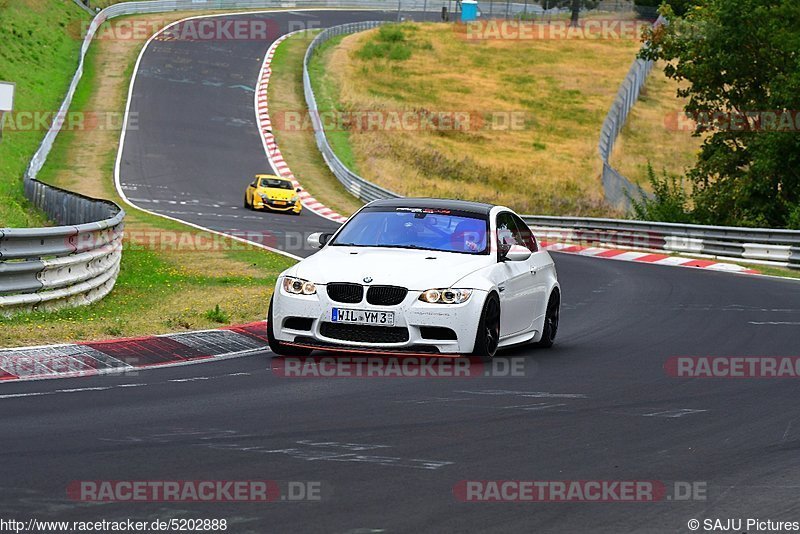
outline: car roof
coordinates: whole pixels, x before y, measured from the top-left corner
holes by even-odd
[[[405,197],[401,198],[376,200],[368,204],[369,207],[390,207],[444,209],[456,210],[475,213],[484,215],[488,215],[495,206],[491,204],[470,201],[446,199]]]

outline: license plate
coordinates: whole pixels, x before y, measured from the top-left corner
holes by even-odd
[[[394,326],[394,313],[381,311],[360,310],[333,308],[331,314],[331,321],[335,323],[344,323],[383,326]]]
[[[276,205],[285,205],[286,203],[286,201],[274,201],[272,202]]]

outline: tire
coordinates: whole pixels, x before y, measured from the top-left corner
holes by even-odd
[[[560,316],[560,294],[557,288],[552,292],[548,301],[543,330],[541,340],[534,345],[544,348],[548,348],[552,347],[555,341],[558,329]]]
[[[483,362],[491,362],[498,348],[500,333],[500,304],[499,299],[495,293],[490,293],[485,302],[483,308],[477,330],[475,344],[473,351],[471,355],[478,358]]]
[[[243,204],[244,209],[252,209],[250,205],[247,200],[247,194],[245,193]]]
[[[268,314],[267,329],[268,344],[273,353],[280,356],[297,357],[302,357],[309,356],[313,351],[312,349],[293,347],[285,344],[276,339],[274,335],[273,326],[272,308],[273,300],[271,297]]]

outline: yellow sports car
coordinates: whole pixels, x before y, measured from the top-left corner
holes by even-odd
[[[244,208],[249,209],[267,209],[277,211],[290,212],[298,216],[302,210],[302,204],[299,196],[300,188],[295,189],[290,181],[273,175],[259,174],[247,187],[244,198]]]

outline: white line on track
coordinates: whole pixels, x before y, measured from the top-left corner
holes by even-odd
[[[589,398],[584,394],[560,393],[538,392],[517,391],[509,390],[484,390],[476,391],[460,390],[455,392],[476,395],[507,396],[516,396],[526,398],[569,398],[582,399]]]
[[[163,385],[169,383],[183,383],[210,380],[214,380],[222,378],[244,376],[251,376],[253,373],[243,372],[239,372],[207,377],[206,376],[181,379],[171,379],[166,381],[149,383],[129,383],[110,386],[60,389],[49,391],[21,393],[0,395],[0,400],[18,398],[29,397],[46,396],[60,394],[106,391],[119,388],[122,389]]]
[[[240,237],[212,229],[180,219],[145,209],[136,204],[126,196],[120,177],[121,162],[128,125],[133,92],[142,59],[153,40],[164,32],[172,27],[190,20],[221,17],[238,15],[267,14],[274,13],[279,14],[288,13],[284,10],[257,10],[246,12],[230,12],[208,15],[191,16],[174,22],[166,26],[148,38],[141,50],[135,64],[129,87],[123,124],[121,129],[119,145],[114,170],[114,180],[117,193],[124,202],[131,207],[154,216],[160,217],[211,233],[227,237],[234,240],[245,243],[298,260],[303,258],[279,249],[244,239]],[[328,9],[310,8],[294,10],[292,11],[341,11],[336,9]],[[365,9],[359,11],[370,11]]]
[[[209,380],[209,377],[190,377],[192,378],[174,379],[169,380],[169,382],[173,382],[177,383],[186,382],[200,381]]]
[[[64,393],[74,393],[92,391],[103,391],[111,389],[113,387],[88,387],[86,388],[82,388],[62,389],[44,392],[37,392],[13,394],[0,395],[0,399],[18,398],[23,397],[43,396]]]

